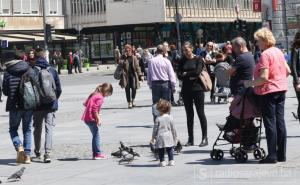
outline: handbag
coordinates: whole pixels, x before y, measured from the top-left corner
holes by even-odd
[[[124,64],[123,63],[119,63],[116,68],[116,69],[114,73],[114,77],[116,80],[120,80],[123,74],[123,66]]]
[[[200,59],[203,64],[203,68],[201,72],[200,73],[199,78],[203,88],[205,92],[211,91],[212,89],[212,82],[209,74],[206,67],[205,62],[204,64],[203,59]]]

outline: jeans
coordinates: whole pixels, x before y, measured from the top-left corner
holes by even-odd
[[[95,122],[86,122],[86,124],[89,128],[92,134],[92,147],[93,155],[94,157],[99,154],[101,154],[100,145],[100,139],[99,128]]]
[[[265,95],[263,95],[261,99],[262,101],[262,114],[265,128],[268,150],[268,157],[271,159],[278,160],[282,160],[286,158],[286,142],[287,136],[285,123],[284,116],[285,96],[285,92],[274,92],[276,93],[272,93]]]
[[[10,111],[9,114],[9,131],[11,139],[16,150],[21,146],[22,146],[22,143],[19,137],[18,130],[22,120],[23,140],[23,145],[25,153],[25,155],[30,156],[31,152],[31,144],[32,134],[31,130],[32,126],[32,111]]]
[[[188,141],[192,143],[194,143],[194,136],[193,132],[194,126],[194,109],[193,105],[195,104],[197,113],[200,121],[202,132],[202,139],[206,138],[207,136],[207,121],[204,109],[204,106],[205,94],[203,91],[199,91],[197,92],[187,93],[183,93],[183,100],[186,112],[187,120],[188,135],[189,137]]]
[[[33,113],[33,121],[34,133],[35,151],[39,153],[40,152],[41,144],[41,139],[43,124],[44,119],[45,121],[45,145],[44,143],[45,154],[50,154],[53,144],[53,132],[55,125],[55,114],[54,112],[42,111],[37,111]]]
[[[171,93],[172,91],[169,85],[169,81],[153,81],[152,84],[152,98],[153,104],[159,103],[157,102],[161,99],[163,99],[169,101],[171,100]]]
[[[165,161],[164,157],[165,153],[165,149],[167,152],[169,161],[174,160],[173,153],[173,147],[168,147],[166,148],[160,148],[158,149],[158,153],[160,161],[161,162]]]
[[[125,86],[126,98],[128,103],[131,102],[133,102],[135,100],[136,94],[136,80],[134,76],[132,75],[130,75],[128,79],[128,83],[126,87]]]

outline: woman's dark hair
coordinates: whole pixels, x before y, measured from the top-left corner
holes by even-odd
[[[294,39],[292,46],[292,48],[296,49],[300,48],[300,30],[298,31],[297,32]]]

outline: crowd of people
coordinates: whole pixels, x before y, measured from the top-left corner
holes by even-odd
[[[292,62],[292,71],[288,65],[281,50],[275,47],[275,38],[270,30],[263,28],[254,33],[254,37],[260,50],[260,58],[255,60],[254,53],[249,50],[246,42],[242,37],[238,37],[218,48],[214,42],[208,42],[204,48],[200,45],[195,47],[189,42],[185,42],[182,47],[182,54],[177,50],[176,45],[165,42],[157,46],[155,53],[151,53],[148,49],[137,48],[128,44],[124,46],[123,53],[116,47],[115,52],[116,65],[121,66],[121,74],[119,84],[125,91],[129,110],[136,106],[137,91],[140,87],[140,83],[146,80],[152,94],[153,115],[154,125],[151,142],[156,144],[159,152],[160,166],[167,166],[163,155],[167,151],[169,159],[169,165],[174,166],[173,148],[178,141],[174,120],[171,114],[171,107],[176,105],[174,95],[178,81],[180,81],[181,92],[180,93],[186,113],[186,119],[188,135],[186,147],[194,146],[194,104],[201,125],[202,137],[199,147],[208,146],[207,124],[208,120],[205,114],[205,96],[207,89],[199,77],[203,71],[207,71],[212,82],[210,97],[211,101],[214,102],[215,85],[214,66],[221,62],[229,63],[230,67],[227,72],[230,77],[230,88],[233,99],[248,88],[253,88],[257,102],[261,102],[260,110],[264,124],[268,149],[268,155],[259,162],[262,163],[273,163],[286,161],[286,129],[284,115],[285,94],[288,89],[288,76],[292,73],[294,81],[294,87],[299,101],[300,82],[299,78],[300,72],[299,56],[300,40],[300,31],[296,36],[293,47]],[[55,112],[58,108],[58,100],[62,92],[59,77],[55,67],[61,61],[59,52],[55,53],[52,61],[48,63],[45,58],[45,53],[43,49],[31,50],[25,62],[21,53],[12,53],[5,57],[6,70],[4,74],[3,85],[3,93],[8,97],[6,109],[9,113],[9,130],[12,141],[17,153],[17,162],[30,164],[31,148],[31,125],[33,120],[35,153],[36,157],[41,157],[41,135],[44,121],[46,133],[44,161],[51,162],[50,154],[52,147],[52,137],[55,124]],[[99,114],[105,97],[113,95],[113,88],[111,84],[105,83],[98,86],[94,92],[90,94],[84,104],[85,110],[82,119],[89,128],[93,136],[92,141],[92,147],[93,159],[105,159],[106,157],[100,148],[100,141],[99,128],[101,121]],[[40,101],[34,109],[25,107],[32,106],[36,101],[29,99],[24,92],[20,97],[19,87],[27,88],[26,78],[34,79],[48,78],[50,74],[53,86],[47,90],[41,81],[36,80],[42,92]],[[73,55],[70,51],[68,65],[69,73],[73,73],[71,65],[81,60],[79,51]],[[22,119],[24,139],[22,143],[17,133]],[[55,92],[55,97],[48,101],[43,101],[51,95],[51,91]],[[80,65],[75,64],[75,72],[81,72]],[[57,66],[59,72],[61,67]]]

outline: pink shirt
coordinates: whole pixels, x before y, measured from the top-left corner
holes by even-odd
[[[255,68],[254,77],[255,79],[259,77],[260,75],[260,70],[263,69],[269,69],[269,81],[260,86],[256,86],[254,89],[256,94],[261,95],[269,94],[270,93],[283,91],[287,91],[288,88],[287,71],[285,63],[286,61],[282,52],[282,51],[275,47],[271,47],[263,52]]]
[[[85,105],[86,107],[82,117],[82,120],[85,122],[90,122],[95,121],[95,119],[93,115],[93,113],[95,113],[99,114],[99,112],[104,101],[104,98],[102,94],[101,93],[97,93],[93,95],[93,96],[86,100]]]

